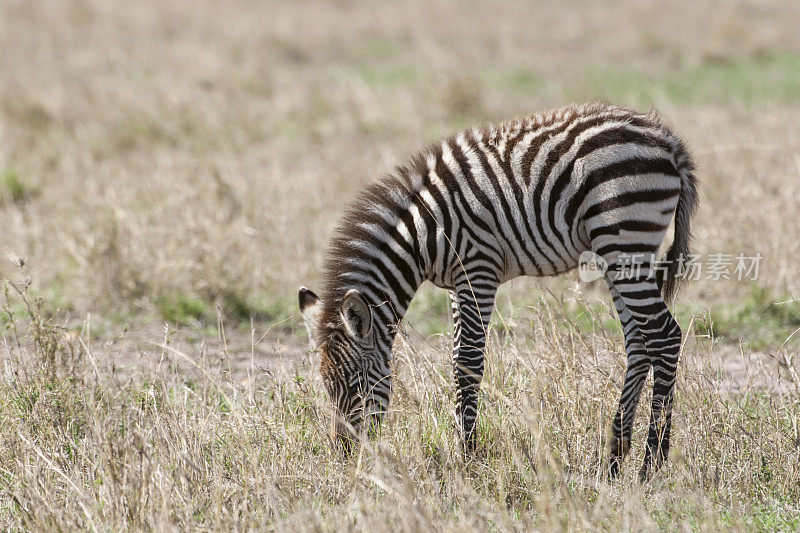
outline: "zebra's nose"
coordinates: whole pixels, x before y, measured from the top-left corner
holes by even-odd
[[[352,451],[352,433],[347,424],[340,416],[334,415],[332,420],[331,437],[334,443],[342,448],[347,455]]]

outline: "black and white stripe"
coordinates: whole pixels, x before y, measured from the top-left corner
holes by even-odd
[[[390,358],[395,330],[420,284],[427,280],[450,291],[454,322],[454,373],[458,389],[457,410],[466,450],[474,449],[478,394],[483,371],[486,330],[499,284],[522,275],[552,275],[574,268],[582,251],[592,251],[608,262],[607,282],[625,332],[628,366],[619,407],[612,425],[610,472],[615,476],[630,445],[632,420],[645,377],[653,367],[654,389],[648,444],[642,477],[661,464],[668,454],[671,409],[681,332],[665,303],[675,291],[677,257],[689,251],[689,223],[697,201],[692,162],[680,139],[655,115],[602,104],[585,104],[518,119],[496,126],[462,132],[425,150],[408,165],[366,189],[345,214],[333,238],[325,262],[323,299],[302,288],[299,301],[322,354],[321,370],[337,411],[334,430],[338,437],[360,428],[366,416],[386,411],[391,393]],[[618,275],[626,256],[654,257],[674,216],[676,236],[666,258],[668,269],[659,277],[650,276],[647,262],[636,277]]]

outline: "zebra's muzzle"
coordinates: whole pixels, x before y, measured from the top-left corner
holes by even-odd
[[[331,438],[335,445],[344,451],[345,454],[349,455],[353,449],[353,442],[358,435],[358,430],[348,422],[339,413],[334,413],[332,419]]]

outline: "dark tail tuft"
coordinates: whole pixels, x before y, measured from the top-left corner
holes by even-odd
[[[666,270],[660,269],[656,270],[657,281],[665,301],[670,302],[675,295],[682,280],[675,276],[678,272],[679,261],[690,253],[691,237],[691,229],[690,225],[692,216],[696,210],[698,198],[696,180],[693,164],[686,155],[686,160],[677,162],[677,166],[681,174],[681,190],[675,213],[674,232],[674,239],[665,256],[667,266]]]

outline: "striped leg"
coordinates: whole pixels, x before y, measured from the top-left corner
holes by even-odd
[[[459,308],[459,303],[456,291],[450,289],[449,294],[453,323],[453,354],[454,360],[458,353],[460,346],[461,328],[461,324]]]
[[[643,339],[653,367],[654,383],[647,446],[643,465],[640,471],[640,479],[645,480],[662,465],[668,456],[671,424],[671,416],[674,386],[681,341],[681,330],[666,305],[654,280],[648,279],[643,275],[621,279],[616,279],[612,282],[625,306],[633,318]]]
[[[479,389],[484,369],[484,355],[486,340],[486,333],[494,303],[496,285],[489,287],[464,285],[451,292],[451,302],[453,306],[454,330],[454,346],[453,357],[454,375],[457,387],[456,396],[456,414],[458,418],[465,451],[468,455],[475,450],[476,440],[474,432],[477,414]]]
[[[622,461],[630,449],[632,426],[642,389],[650,369],[651,363],[643,338],[639,332],[638,327],[630,312],[625,305],[619,292],[607,277],[608,284],[616,310],[624,332],[626,353],[628,358],[626,374],[617,411],[612,422],[611,433],[611,438],[609,442],[609,476],[613,479],[618,476]]]

